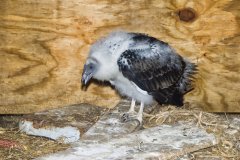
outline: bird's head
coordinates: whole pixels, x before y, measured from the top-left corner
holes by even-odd
[[[115,78],[116,78],[117,74],[119,74],[119,69],[117,63],[117,49],[113,50],[114,46],[118,46],[119,47],[121,45],[116,45],[127,36],[125,34],[124,38],[119,37],[120,32],[116,36],[116,33],[107,37],[101,39],[97,41],[91,46],[87,60],[84,66],[84,68],[82,76],[82,83],[83,85],[87,85],[89,81],[93,78],[100,81],[109,81]],[[121,34],[123,34],[122,31]],[[114,43],[115,45],[112,44]]]
[[[83,85],[87,85],[88,83],[95,74],[97,72],[98,66],[99,65],[97,60],[96,60],[92,58],[91,58],[87,60],[85,65],[84,66],[84,67],[82,75],[82,83]]]

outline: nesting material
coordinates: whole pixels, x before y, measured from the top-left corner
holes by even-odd
[[[179,156],[180,159],[186,158],[189,159],[238,159],[240,156],[240,143],[239,139],[240,135],[240,130],[236,129],[236,125],[233,125],[236,119],[240,118],[240,114],[216,114],[204,112],[192,106],[186,104],[183,108],[178,108],[171,106],[152,106],[152,108],[147,107],[144,116],[144,128],[150,128],[162,125],[167,125],[172,126],[176,124],[180,121],[186,124],[190,124],[215,135],[218,141],[218,144],[207,148],[198,150],[191,152],[186,151],[184,156]],[[19,119],[24,119],[20,116],[13,115],[9,116],[0,116],[0,140],[4,141],[4,145],[7,142],[14,142],[18,147],[13,147],[12,143],[10,147],[6,146],[0,149],[1,159],[6,160],[24,159],[28,160],[63,151],[76,146],[72,144],[59,143],[59,141],[54,141],[46,138],[35,136],[31,136],[21,132],[16,128],[19,121]],[[69,121],[76,124],[75,121],[78,120],[78,122],[89,121],[91,118],[95,123],[100,116],[93,109],[91,113],[83,114],[84,115],[79,114],[74,118],[69,118]],[[123,103],[119,104],[119,112],[127,111],[131,102]],[[86,130],[80,130],[81,134],[81,141],[84,138]],[[54,116],[54,120],[59,122],[59,127],[63,127],[60,125],[62,122]],[[77,107],[85,106],[85,109],[92,106],[81,105],[75,106]],[[34,126],[41,123],[35,120],[34,122]],[[43,116],[41,120],[45,120],[48,118]],[[68,110],[73,113],[77,110]],[[112,137],[108,140],[114,139]],[[123,134],[118,136],[124,136]],[[67,108],[72,106],[68,106]]]
[[[69,143],[74,142],[80,139],[80,131],[75,127],[68,126],[61,128],[57,127],[39,128],[34,128],[33,123],[34,122],[25,121],[21,121],[19,125],[19,129],[23,132],[24,132],[30,135],[40,136],[49,138],[55,140],[63,140],[64,143]]]
[[[89,159],[135,159],[158,158],[162,159],[175,158],[178,156],[201,149],[215,145],[217,141],[214,135],[208,133],[203,129],[197,127],[192,123],[177,123],[169,125],[162,125],[145,129],[135,132],[137,125],[134,121],[130,123],[120,123],[120,117],[123,112],[124,104],[120,104],[116,109],[100,118],[100,120],[84,134],[79,142],[75,143],[73,147],[65,151],[43,157],[38,158],[39,160],[70,159],[68,160]]]
[[[75,142],[80,139],[80,134],[86,132],[96,121],[101,114],[104,109],[97,107],[84,104],[80,105],[69,106],[62,108],[50,110],[45,112],[41,112],[29,115],[24,116],[19,123],[19,128],[21,132],[25,132],[26,134],[45,137],[66,143],[70,143]]]
[[[121,119],[122,114],[128,111],[130,104],[128,101],[123,101],[117,105],[114,110],[112,110],[109,112],[105,114],[81,137],[82,140],[91,142],[92,143],[96,143],[108,141],[112,139],[113,138],[117,138],[123,136],[121,135],[126,135],[131,133],[140,129],[141,127],[137,121],[129,121],[125,123],[122,123],[120,119]],[[150,111],[154,109],[154,105],[150,107],[146,108],[145,111],[147,113],[152,112]],[[136,106],[136,109],[139,109],[139,106]]]
[[[63,152],[58,153],[41,158],[38,160],[52,160],[56,159],[61,160],[67,159],[71,160],[84,159],[138,159],[155,158],[166,159],[171,158],[175,158],[180,155],[182,155],[186,152],[190,152],[194,151],[214,145],[217,143],[215,138],[213,134],[209,134],[204,130],[200,129],[195,126],[191,125],[178,123],[174,125],[163,125],[143,130],[123,136],[119,138],[110,139],[107,141],[99,143],[92,143],[89,141],[83,141],[76,144],[75,147]],[[107,131],[106,134],[110,134]]]

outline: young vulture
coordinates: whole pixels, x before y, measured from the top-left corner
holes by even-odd
[[[142,118],[144,105],[151,105],[155,99],[160,104],[166,104],[179,106],[183,106],[183,95],[193,89],[191,84],[192,78],[196,71],[196,65],[183,58],[179,55],[166,43],[148,35],[139,33],[131,33],[120,31],[112,33],[106,37],[101,39],[93,44],[90,50],[90,52],[85,64],[82,77],[82,84],[86,85],[92,77],[93,78],[102,81],[108,81],[118,90],[121,95],[129,97],[132,99],[131,107],[127,113],[123,114],[122,120],[129,121],[129,115],[133,115],[136,101],[141,103],[139,111],[136,115],[136,119],[142,124]]]

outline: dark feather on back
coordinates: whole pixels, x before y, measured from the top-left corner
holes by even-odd
[[[183,95],[191,90],[192,90],[191,79],[196,70],[196,65],[186,61],[179,55],[174,52],[167,43],[160,41],[155,38],[142,34],[134,34],[137,35],[132,38],[134,43],[131,45],[130,49],[121,54],[120,58],[118,60],[119,69],[125,77],[134,83],[141,89],[148,92],[148,94],[152,95],[160,104],[169,104],[179,106],[183,106]],[[143,45],[150,46],[143,49],[137,49],[139,45]],[[157,47],[157,50],[151,46]]]

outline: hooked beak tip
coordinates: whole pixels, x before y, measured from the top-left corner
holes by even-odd
[[[83,86],[87,85],[91,78],[92,78],[92,74],[88,74],[88,75],[84,73],[82,77],[82,80],[81,81]]]

